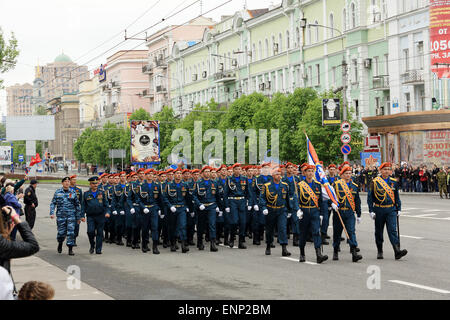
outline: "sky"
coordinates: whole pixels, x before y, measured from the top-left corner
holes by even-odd
[[[34,66],[47,64],[54,61],[55,57],[63,52],[75,62],[81,65],[87,65],[90,71],[96,68],[101,64],[105,62],[107,57],[122,49],[130,49],[142,43],[137,49],[146,49],[143,41],[129,40],[112,49],[124,39],[124,32],[125,28],[129,36],[154,26],[147,31],[149,35],[168,25],[184,23],[198,16],[201,12],[219,22],[222,15],[231,15],[243,8],[246,2],[249,9],[267,8],[272,5],[279,6],[281,0],[143,0],[130,0],[126,1],[110,0],[41,0],[37,1],[21,0],[0,0],[0,26],[7,40],[13,31],[17,39],[20,52],[17,65],[13,70],[0,75],[5,87],[16,84],[32,83],[34,79]],[[6,90],[0,90],[0,112],[6,116]],[[228,1],[225,5],[208,13],[207,12]],[[135,38],[144,38],[146,34],[142,33]],[[193,5],[178,14],[177,12],[192,4]],[[174,16],[162,22],[160,21],[174,14]]]

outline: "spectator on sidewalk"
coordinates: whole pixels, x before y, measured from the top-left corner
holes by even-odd
[[[12,279],[10,275],[6,269],[2,267],[0,267],[0,301],[7,300],[15,300],[14,295],[14,284]]]
[[[36,209],[38,206],[38,200],[36,194],[36,190],[38,182],[35,179],[31,180],[30,185],[25,191],[24,201],[25,205],[25,216],[31,230],[33,229],[35,223],[36,215]]]
[[[5,199],[5,205],[10,206],[21,216],[23,215],[22,206],[19,201],[20,198],[23,198],[23,193],[19,195],[16,197],[14,194],[14,187],[12,182],[6,185],[5,190],[4,201]],[[10,239],[14,241],[15,241],[16,237],[17,229],[15,226],[14,228],[10,235]]]
[[[433,164],[433,167],[431,172],[430,187],[430,192],[438,192],[439,190],[437,175],[440,171],[436,164]]]
[[[55,292],[54,288],[50,285],[46,283],[37,281],[29,281],[23,285],[19,292],[18,297],[19,300],[51,300],[54,298]]]

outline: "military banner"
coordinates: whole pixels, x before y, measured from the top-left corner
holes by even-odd
[[[159,125],[159,121],[153,121],[147,120],[143,121],[139,120],[131,120],[131,161],[133,165],[142,164],[160,164],[161,161],[160,156],[160,144]]]

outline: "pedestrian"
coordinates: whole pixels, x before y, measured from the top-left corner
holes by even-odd
[[[25,191],[24,201],[25,205],[25,214],[26,220],[29,224],[31,231],[33,228],[35,223],[36,215],[36,209],[38,206],[38,199],[36,195],[36,190],[38,182],[37,180],[33,179],[32,179],[29,186]]]
[[[447,183],[447,174],[444,170],[444,168],[440,168],[438,173],[436,175],[436,179],[438,182],[438,186],[439,190],[440,198],[443,199],[443,194],[445,194],[445,196],[448,200]]]
[[[333,247],[334,249],[333,260],[339,260],[338,256],[343,228],[344,225],[349,237],[348,242],[350,246],[350,252],[352,255],[352,261],[356,262],[362,259],[362,256],[357,253],[357,243],[355,229],[355,220],[359,223],[361,222],[361,202],[359,194],[359,186],[351,180],[351,167],[345,165],[340,172],[341,179],[334,182],[333,186],[336,192],[337,199],[339,203],[339,207],[334,203],[330,204],[334,210],[333,215]],[[358,218],[355,219],[355,213]]]
[[[74,256],[73,247],[75,243],[75,225],[85,221],[81,214],[80,202],[75,191],[70,188],[70,177],[66,177],[61,180],[62,188],[57,189],[50,204],[50,215],[51,219],[55,219],[56,214],[57,229],[58,253],[62,253],[62,247],[65,239],[68,238],[66,243],[69,249],[68,255]]]
[[[379,167],[381,174],[381,176],[374,179],[371,184],[370,187],[367,200],[369,208],[369,213],[371,217],[375,222],[375,239],[378,252],[377,259],[383,259],[383,239],[384,227],[386,225],[389,238],[394,250],[396,261],[407,254],[407,250],[401,250],[399,236],[397,232],[397,217],[399,217],[401,213],[401,203],[399,195],[399,188],[397,180],[391,177],[392,171],[392,165],[389,163],[384,163]]]
[[[8,183],[5,188],[5,192],[4,197],[5,205],[10,206],[21,216],[23,215],[22,208],[22,206],[18,199],[14,194],[14,190],[13,183]],[[15,241],[16,237],[17,231],[17,226],[16,228],[15,226],[10,235],[11,240]]]
[[[1,267],[0,268],[0,301],[15,300],[15,288],[14,283],[11,276],[5,268]]]
[[[87,217],[87,232],[90,244],[89,254],[93,254],[95,249],[96,254],[102,254],[103,232],[106,218],[109,218],[110,214],[110,210],[108,204],[106,195],[104,191],[98,189],[98,177],[92,177],[88,180],[90,184],[90,189],[84,193],[82,207],[82,218]]]
[[[54,288],[50,285],[46,283],[38,281],[29,281],[24,284],[21,288],[18,295],[18,300],[51,300],[54,298],[55,292]]]

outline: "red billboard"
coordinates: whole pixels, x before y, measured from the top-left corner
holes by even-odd
[[[436,73],[439,78],[450,78],[450,0],[430,0],[430,44],[431,62],[432,72]]]

